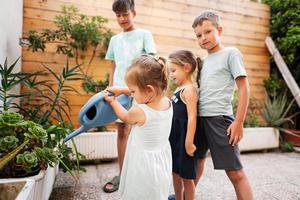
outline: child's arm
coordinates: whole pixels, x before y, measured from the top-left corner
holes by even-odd
[[[239,92],[239,98],[237,108],[236,117],[232,124],[231,124],[227,130],[227,134],[230,135],[229,143],[234,146],[236,144],[242,139],[243,135],[243,125],[245,118],[248,106],[249,100],[249,95],[250,93],[248,80],[246,76],[241,76],[235,79]]]
[[[112,86],[113,84],[113,79],[115,71],[115,62],[113,61],[111,61],[111,70],[109,76],[109,86]]]
[[[115,112],[118,117],[124,122],[132,125],[134,124],[143,125],[145,121],[145,115],[143,111],[139,108],[134,106],[127,111],[115,98],[114,96],[105,96],[104,98],[111,106]]]
[[[131,95],[131,93],[128,87],[117,87],[113,86],[115,87],[108,87],[104,90],[110,92],[111,92],[115,95],[113,96],[118,96],[122,94],[125,94],[129,96]]]
[[[194,144],[194,138],[196,129],[197,113],[197,106],[198,96],[196,88],[195,89],[192,85],[191,87],[186,87],[182,94],[182,96],[184,99],[186,103],[188,118],[187,131],[186,135],[185,144],[186,151],[188,155],[192,156],[196,149],[196,147]]]

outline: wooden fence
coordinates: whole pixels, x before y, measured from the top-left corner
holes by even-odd
[[[135,0],[137,15],[135,19],[136,27],[144,28],[150,30],[153,34],[157,49],[159,54],[166,56],[175,49],[188,49],[201,56],[205,54],[198,46],[193,30],[191,26],[194,19],[200,12],[206,9],[212,9],[218,11],[222,18],[222,24],[224,28],[222,41],[225,46],[235,46],[241,50],[244,56],[245,65],[249,77],[251,88],[251,96],[257,99],[263,99],[265,96],[263,84],[263,80],[269,78],[269,55],[266,47],[264,41],[269,34],[270,9],[268,5],[242,0],[233,1],[227,0]],[[54,16],[62,14],[61,9],[61,5],[74,5],[79,8],[80,13],[90,16],[100,15],[108,19],[107,27],[111,29],[114,33],[119,33],[121,30],[116,22],[115,15],[111,9],[112,0],[24,0],[24,16],[23,29],[24,33],[31,29],[40,30],[46,28],[56,28],[53,22]],[[40,70],[43,63],[52,68],[55,72],[59,72],[61,68],[66,62],[65,56],[55,53],[54,45],[48,45],[45,52],[41,53],[33,53],[24,48],[22,54],[22,71],[29,72]],[[77,115],[82,105],[89,99],[90,95],[86,94],[81,88],[81,82],[74,82],[73,85],[79,89],[81,95],[75,94],[69,94],[68,96],[72,110],[71,111],[71,118],[73,123],[78,127]],[[109,70],[109,63],[98,58],[92,62],[90,73],[96,80],[101,80]],[[74,64],[73,60],[70,64]]]

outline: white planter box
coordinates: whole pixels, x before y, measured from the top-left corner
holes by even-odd
[[[89,132],[83,133],[78,136],[74,138],[78,152],[86,156],[85,160],[107,159],[113,159],[118,157],[117,148],[117,133],[118,132],[115,131],[111,132]],[[68,141],[67,144],[70,147],[72,147],[72,141]]]
[[[56,167],[48,167],[47,170],[41,170],[37,175],[29,177],[19,178],[0,179],[0,183],[7,182],[15,182],[33,180],[34,182],[34,196],[30,199],[37,200],[48,200],[52,191],[54,183],[58,168],[58,165],[54,166]]]
[[[33,180],[25,180],[27,181],[21,180],[11,180],[7,179],[5,180],[1,180],[0,187],[0,199],[11,200],[34,200],[34,191],[35,181]]]
[[[279,146],[279,130],[275,128],[269,127],[257,127],[253,128],[245,128],[244,131],[244,135],[242,139],[239,143],[239,148],[241,152],[247,151],[260,150],[276,148],[280,147]]]

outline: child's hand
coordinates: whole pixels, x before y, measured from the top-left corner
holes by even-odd
[[[196,146],[192,143],[186,142],[185,145],[186,153],[190,156],[194,156],[194,152],[196,151]]]
[[[111,95],[109,95],[108,91],[106,96],[104,96],[104,100],[110,104],[111,104],[111,101],[112,103],[115,99],[115,96]]]
[[[243,124],[242,122],[234,121],[233,122],[228,128],[227,131],[227,135],[230,135],[229,141],[229,145],[230,143],[233,147],[236,144],[242,139],[243,135]]]
[[[123,88],[119,87],[111,86],[113,87],[108,87],[103,91],[106,92],[110,92],[114,94],[114,96],[118,96],[122,94],[123,94]]]

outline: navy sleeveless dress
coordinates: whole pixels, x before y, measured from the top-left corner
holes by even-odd
[[[187,179],[195,179],[196,175],[197,161],[196,157],[192,157],[187,154],[185,148],[185,138],[186,138],[188,118],[186,104],[182,100],[180,96],[184,89],[185,88],[175,91],[172,98],[173,112],[172,126],[170,135],[169,140],[171,145],[172,155],[172,171],[177,174],[181,177]]]

